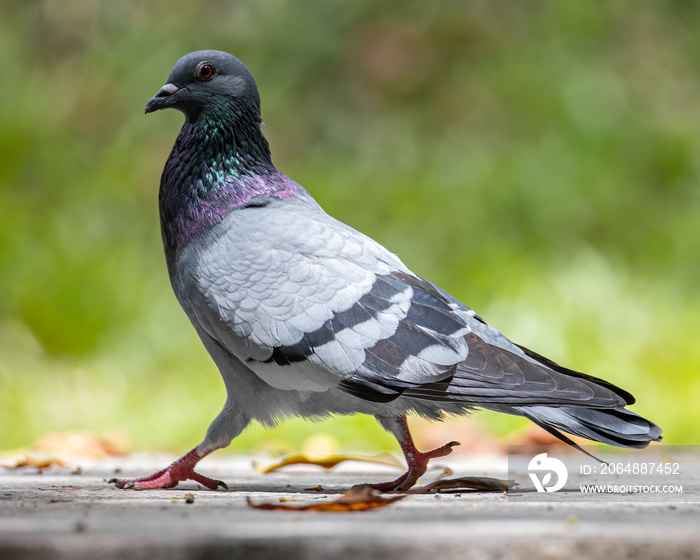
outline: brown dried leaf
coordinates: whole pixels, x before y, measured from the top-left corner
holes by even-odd
[[[386,498],[379,496],[377,492],[368,486],[358,486],[350,489],[336,500],[320,502],[299,506],[276,504],[255,504],[247,497],[247,502],[248,506],[256,509],[280,511],[303,511],[326,512],[345,512],[364,511],[386,506],[405,497],[403,495]]]
[[[502,492],[507,491],[509,487],[509,481],[486,477],[463,477],[459,478],[438,480],[427,485],[407,490],[405,494],[425,494],[439,492],[442,490],[467,489]]]
[[[20,457],[11,458],[11,461],[2,465],[3,466],[8,469],[17,469],[27,467],[35,467],[40,469],[47,468],[54,465],[61,467],[65,467],[65,462],[58,458],[53,457],[45,458],[39,458],[28,456]]]
[[[122,456],[128,453],[129,444],[125,435],[119,432],[113,432],[103,436],[99,436],[87,431],[76,430],[56,433],[49,433],[40,438],[33,446],[35,449],[62,456],[74,456],[99,458],[108,455]]]
[[[333,456],[322,459],[312,459],[302,455],[295,455],[286,458],[277,463],[267,467],[262,466],[259,462],[253,462],[254,469],[260,474],[268,474],[286,466],[302,464],[309,465],[318,466],[328,470],[343,462],[350,461],[364,462],[391,466],[401,468],[400,463],[389,458],[384,458],[357,456],[351,455],[337,456]]]

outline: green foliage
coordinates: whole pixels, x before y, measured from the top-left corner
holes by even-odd
[[[183,117],[174,111],[143,117],[144,102],[159,89],[177,58],[193,49],[216,48],[235,53],[252,69],[260,87],[267,133],[277,166],[311,191],[329,212],[384,243],[417,272],[440,284],[514,339],[569,366],[604,377],[633,391],[640,403],[633,408],[664,426],[668,443],[694,443],[700,438],[699,254],[700,250],[700,6],[686,1],[588,2],[581,0],[518,2],[339,2],[275,0],[262,2],[93,0],[63,2],[15,0],[0,5],[0,92],[0,429],[0,449],[25,444],[49,430],[80,428],[104,431],[122,427],[132,435],[136,448],[182,448],[197,442],[225,398],[222,383],[170,291],[159,241],[157,189],[160,172]],[[281,440],[295,447],[316,430],[333,432],[346,447],[380,449],[393,445],[380,429],[361,417],[318,425],[294,421],[273,431],[251,428],[233,448],[256,449]],[[515,418],[483,416],[501,434],[519,424]]]

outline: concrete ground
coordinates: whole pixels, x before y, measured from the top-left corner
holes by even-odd
[[[360,463],[345,463],[328,472],[312,466],[290,467],[272,474],[260,475],[253,469],[251,459],[225,455],[205,459],[198,471],[229,483],[229,491],[206,491],[194,483],[183,483],[176,489],[139,492],[117,489],[105,482],[120,468],[122,477],[141,476],[162,468],[173,459],[168,456],[134,456],[122,459],[82,460],[63,467],[51,467],[41,472],[32,466],[13,470],[0,468],[0,559],[99,559],[160,560],[236,558],[255,559],[407,559],[417,558],[464,559],[490,558],[540,560],[552,558],[661,559],[700,558],[700,503],[579,503],[569,502],[527,503],[507,497],[503,493],[463,492],[434,495],[412,495],[385,507],[364,512],[332,513],[257,510],[246,504],[246,497],[256,503],[301,504],[333,499],[356,483],[392,480],[399,472],[389,467]],[[454,469],[453,477],[469,475],[505,477],[505,457],[448,458],[438,462]],[[307,490],[322,485],[322,492]],[[432,470],[423,479],[430,482]]]

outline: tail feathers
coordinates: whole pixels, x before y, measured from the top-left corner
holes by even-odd
[[[632,412],[622,408],[612,409],[594,409],[578,407],[557,407],[530,406],[526,407],[514,407],[523,415],[564,441],[577,447],[571,440],[559,432],[560,430],[573,435],[614,446],[641,449],[647,447],[650,441],[660,441],[662,430],[659,426]]]
[[[571,377],[588,380],[593,382],[597,385],[607,388],[625,400],[626,404],[630,405],[635,403],[635,399],[632,394],[603,379],[599,378],[561,366],[553,361],[521,345],[517,345],[526,355],[553,370]]]

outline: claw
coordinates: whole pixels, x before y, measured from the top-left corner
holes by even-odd
[[[108,484],[115,484],[115,487],[121,489],[131,489],[133,486],[133,482],[128,480],[129,479],[122,479],[112,478],[108,480]]]

